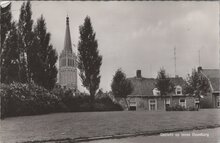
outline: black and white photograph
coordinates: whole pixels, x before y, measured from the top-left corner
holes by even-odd
[[[220,143],[220,1],[61,1],[27,1],[0,1],[1,28],[0,55],[0,143],[143,143]]]

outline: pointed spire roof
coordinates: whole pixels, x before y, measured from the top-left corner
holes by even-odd
[[[72,47],[71,38],[69,24],[69,18],[67,15],[66,20],[66,29],[64,43],[64,51],[68,53],[72,53]]]

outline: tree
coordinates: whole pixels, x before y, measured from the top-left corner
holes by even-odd
[[[101,98],[105,95],[104,94],[102,87],[101,90],[100,88],[96,94],[96,98]]]
[[[126,79],[126,76],[124,72],[120,69],[119,69],[115,72],[115,76],[114,74],[113,79],[111,84],[111,88],[114,96],[119,98],[123,98],[126,104],[127,108],[129,107],[129,106],[126,99],[128,95],[132,93],[133,89],[133,87],[130,81]]]
[[[89,17],[87,16],[84,21],[84,24],[79,27],[80,35],[80,39],[78,45],[78,64],[79,74],[82,81],[83,86],[89,91],[91,98],[91,103],[95,102],[94,101],[95,96],[96,92],[99,87],[101,75],[100,77],[100,69],[102,62],[102,57],[99,53],[98,47],[98,43],[96,39],[96,34],[93,30],[93,28]]]
[[[9,4],[5,7],[3,8],[1,5],[1,17],[0,21],[1,27],[1,48],[2,48],[7,35],[9,32],[11,28],[11,21],[12,17],[11,10],[11,3]],[[1,53],[1,49],[0,51]]]
[[[3,7],[1,4],[1,15],[0,13],[1,17],[0,19],[1,33],[1,39],[0,54],[0,82],[4,82],[2,81],[2,77],[3,77],[5,76],[1,74],[5,72],[3,71],[2,66],[2,60],[3,56],[2,55],[3,47],[5,43],[5,40],[7,36],[8,35],[11,28],[11,21],[12,17],[11,10],[11,1],[9,4],[7,3],[8,4]]]
[[[3,67],[2,74],[2,82],[7,83],[11,83],[14,81],[19,81],[19,74],[18,76],[19,70],[19,51],[17,43],[18,42],[18,38],[16,26],[15,22],[14,21],[11,25],[11,29],[6,39],[5,38],[5,43],[3,49],[4,49],[2,53],[2,69]]]
[[[41,86],[42,86],[47,89],[51,90],[55,85],[57,76],[57,72],[56,63],[58,58],[56,50],[52,48],[54,47],[50,43],[50,33],[47,32],[47,29],[44,17],[41,14],[41,17],[37,20],[37,24],[34,28],[34,33],[33,44],[29,49],[28,56],[29,54],[29,70],[31,79],[36,83]]]
[[[199,99],[198,109],[199,107],[200,109],[200,103],[201,95],[206,95],[206,93],[210,91],[209,81],[208,81],[207,77],[200,72],[197,72],[194,68],[191,75],[188,75],[186,82],[187,83],[185,88],[184,91],[186,94],[190,94],[193,95]]]
[[[165,69],[161,68],[159,72],[158,71],[158,76],[157,76],[155,85],[158,90],[160,91],[160,95],[162,96],[166,96],[168,93],[172,92],[174,88],[173,84],[170,79],[168,75],[166,73]]]
[[[28,62],[30,57],[29,50],[33,43],[33,37],[34,37],[32,29],[33,25],[31,6],[31,5],[30,1],[25,2],[27,3],[24,2],[21,7],[20,12],[19,20],[18,25],[19,40],[20,58],[20,71],[19,73],[21,78],[21,82],[25,82],[30,81],[30,77],[29,64]]]
[[[163,68],[161,68],[160,71],[159,71],[157,76],[155,85],[156,87],[160,92],[161,97],[164,96],[165,98],[165,103],[166,101],[166,96],[167,94],[172,92],[174,88],[174,86],[169,77],[166,73],[165,69]]]

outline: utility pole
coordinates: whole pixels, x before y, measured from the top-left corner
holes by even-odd
[[[176,47],[174,47],[174,68],[175,68],[174,72],[174,76],[176,76]]]
[[[200,63],[200,49],[198,52],[199,64],[199,66],[201,66]]]

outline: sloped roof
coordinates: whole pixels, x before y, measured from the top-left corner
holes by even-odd
[[[220,91],[220,69],[202,69],[202,73],[205,74],[211,83],[210,83],[214,91]]]
[[[69,24],[69,17],[67,17],[66,20],[66,29],[64,43],[64,50],[68,53],[72,53],[72,47],[71,38]]]
[[[179,85],[182,86],[186,83],[183,79],[182,77],[173,77],[172,76],[171,81],[175,86]]]
[[[211,78],[209,79],[212,85],[213,90],[216,91],[220,91],[220,78]]]
[[[209,78],[220,78],[220,69],[202,69],[202,73],[203,73]]]
[[[71,35],[69,25],[69,17],[66,17],[66,28],[64,42],[64,47],[59,57],[60,58],[65,57],[69,56],[67,57],[72,57],[76,58],[76,55],[72,49]]]
[[[140,78],[134,77],[132,78],[128,78],[128,80],[130,80],[133,86],[133,88],[134,88],[132,93],[130,94],[132,95],[136,95],[149,96],[153,96],[153,89],[157,87],[155,87],[156,79],[152,78],[142,78],[144,77]],[[183,86],[185,82],[182,77],[179,77],[175,78],[171,78],[171,82],[176,86],[177,85]]]
[[[128,78],[128,80],[130,80],[133,86],[133,93],[132,91],[131,95],[145,95],[149,96],[153,95],[152,89],[153,90],[155,88],[155,84],[156,80],[152,78],[140,78],[135,77],[131,78]]]

